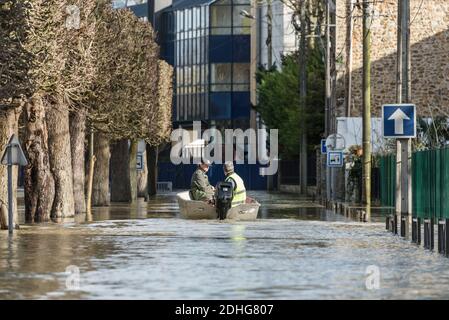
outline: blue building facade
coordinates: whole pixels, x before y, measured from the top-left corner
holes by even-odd
[[[145,21],[148,21],[153,24],[154,20],[153,21],[154,5],[154,0],[112,0],[112,4],[113,8],[117,9],[124,8],[128,8],[134,12],[138,17]]]
[[[161,57],[174,67],[173,127],[189,128],[193,121],[201,121],[203,129],[214,128],[224,132],[224,129],[240,129],[245,130],[250,127],[250,84],[251,20],[241,12],[250,12],[250,0],[175,0],[159,12],[154,12],[154,3],[149,0],[118,0],[113,2],[115,8],[128,7],[140,17],[151,22],[157,32]],[[158,173],[158,181],[171,181],[174,188],[189,188],[191,175],[195,169],[196,165],[173,165],[169,158],[170,151],[168,148],[160,154]],[[266,178],[259,175],[259,165],[236,165],[236,170],[246,182],[248,189],[266,189]],[[209,174],[210,179],[213,184],[224,178],[221,166],[212,166]]]
[[[250,5],[249,0],[218,0],[214,1],[180,0],[173,3],[171,7],[167,8],[160,13],[156,13],[156,27],[158,31],[162,57],[175,67],[175,95],[173,113],[174,124],[197,120],[206,121],[209,125],[218,128],[249,128],[250,108],[250,20],[240,14],[243,10],[250,11]]]
[[[250,12],[250,0],[175,0],[172,5],[155,14],[155,27],[158,32],[158,40],[161,47],[161,56],[174,67],[175,77],[174,83],[173,128],[182,127],[189,128],[193,121],[201,121],[205,129],[214,127],[224,133],[224,129],[250,129],[250,113],[251,109],[250,92],[251,42],[251,20],[241,12]],[[195,165],[173,165],[169,160],[169,150],[160,156],[158,181],[172,181],[174,188],[189,188],[191,175],[195,169]],[[266,189],[267,185],[266,177],[259,175],[260,164],[236,164],[236,171],[241,175],[249,189]],[[208,174],[212,184],[224,179],[221,165],[212,166]]]

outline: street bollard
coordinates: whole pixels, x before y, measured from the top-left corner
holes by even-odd
[[[434,230],[433,221],[432,217],[431,219],[426,218],[428,219],[424,219],[424,248],[429,250],[433,250],[434,248]]]
[[[445,221],[440,219],[438,221],[438,253],[443,254],[445,251],[445,239],[444,241],[445,235]]]
[[[444,239],[445,243],[445,251],[444,253],[447,258],[449,255],[449,219],[445,219],[445,235]]]
[[[406,224],[408,221],[408,216],[405,215],[401,215],[401,227],[400,229],[401,237],[406,237]]]
[[[420,218],[416,217],[412,219],[412,242],[418,244],[418,246],[421,242],[421,222]]]

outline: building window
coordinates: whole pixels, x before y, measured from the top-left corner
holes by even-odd
[[[113,0],[112,3],[113,8],[115,9],[127,7],[147,3],[147,0]]]
[[[250,64],[248,63],[234,63],[233,66],[233,91],[249,91],[250,73]]]
[[[127,6],[139,5],[140,4],[147,3],[147,0],[127,0]]]
[[[226,5],[221,5],[221,2],[218,2],[210,7],[210,17],[211,35],[224,35],[232,33],[232,6]]]
[[[241,11],[244,10],[249,13],[251,9],[250,6],[241,5],[237,5],[233,7],[233,34],[243,34],[250,35],[251,19],[249,18],[241,15]]]
[[[231,91],[232,73],[232,64],[228,63],[217,63],[215,64],[211,64],[211,91]]]
[[[112,7],[115,9],[122,8],[126,7],[126,0],[113,0],[112,3]]]

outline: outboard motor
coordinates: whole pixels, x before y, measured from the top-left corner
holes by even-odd
[[[232,200],[233,196],[233,187],[232,183],[228,182],[219,182],[216,187],[216,196],[215,194],[216,202],[216,207],[217,215],[220,220],[224,220],[226,217],[228,211],[231,207]]]

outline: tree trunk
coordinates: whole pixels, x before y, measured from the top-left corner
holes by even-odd
[[[15,114],[17,109],[11,108],[0,110],[0,155],[1,157],[12,134],[17,133],[17,125],[19,116]],[[7,173],[7,166],[0,164],[0,229],[8,229],[8,202]],[[13,206],[14,224],[18,226],[17,201],[16,193],[17,183],[17,166],[13,166]]]
[[[83,108],[70,114],[70,138],[72,162],[73,178],[74,200],[76,214],[86,212],[85,189],[85,150],[84,146],[85,142],[86,114],[86,110]]]
[[[143,166],[143,170],[138,171],[137,176],[137,187],[138,197],[145,197],[145,199],[148,195],[147,184],[148,186],[148,172],[147,159],[146,152],[144,152],[142,161],[144,165]]]
[[[48,140],[50,161],[50,165],[55,184],[55,195],[51,215],[52,218],[73,217],[75,212],[74,203],[72,162],[70,142],[69,123],[69,111],[66,105],[59,103],[49,103],[46,107],[46,113],[48,133]]]
[[[129,154],[129,162],[130,182],[131,202],[133,202],[137,200],[137,161],[138,141],[136,140],[131,140]]]
[[[128,140],[124,139],[119,141],[112,145],[111,158],[110,167],[111,165],[111,202],[131,202],[130,174],[129,165],[129,151]]]
[[[156,195],[157,191],[157,173],[158,151],[158,146],[151,146],[147,144],[146,147],[147,158],[148,176],[148,195],[151,196]]]
[[[87,192],[86,207],[87,205],[86,212],[88,221],[92,221],[92,210],[91,212],[92,204],[92,191],[93,185],[94,167],[96,159],[95,160],[94,149],[94,133],[91,127],[89,137],[89,165],[87,183]]]
[[[137,147],[137,141],[133,140],[129,145],[128,140],[121,140],[113,144],[111,156],[111,202],[134,202],[137,198],[137,173],[136,169]]]
[[[25,219],[30,222],[39,221],[49,221],[55,193],[54,186],[54,180],[50,168],[48,148],[48,134],[45,116],[45,109],[41,98],[35,96],[26,106],[25,118],[26,124],[26,140],[24,141],[25,151],[29,164],[25,169],[25,181],[24,185],[25,207]]]
[[[92,206],[110,206],[109,185],[109,163],[111,155],[110,152],[109,141],[106,135],[100,132],[95,135],[94,144],[94,151],[96,162],[95,160],[94,170],[95,174],[94,176],[92,198]]]

